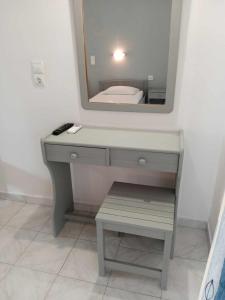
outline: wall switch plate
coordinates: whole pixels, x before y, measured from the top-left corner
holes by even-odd
[[[95,56],[92,56],[90,57],[91,65],[95,65],[96,64],[96,60]]]
[[[152,75],[148,75],[148,81],[153,81],[154,80],[154,76]]]
[[[45,72],[45,65],[43,61],[32,61],[31,64],[31,68],[32,74],[44,74]]]
[[[41,88],[45,87],[46,84],[45,79],[45,75],[43,74],[34,74],[32,75],[34,84],[36,87],[40,87]]]

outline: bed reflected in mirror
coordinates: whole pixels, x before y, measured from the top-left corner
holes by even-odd
[[[146,86],[145,81],[141,80],[107,80],[103,81],[99,81],[99,92],[93,97],[88,100],[93,103],[96,102],[102,103],[127,104],[144,104],[145,102],[147,90],[146,91]]]
[[[83,107],[89,109],[112,110],[169,113],[173,108],[175,86],[181,9],[182,0],[75,0],[75,14],[79,70],[82,99]]]

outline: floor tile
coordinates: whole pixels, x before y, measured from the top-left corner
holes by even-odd
[[[18,229],[7,227],[5,227],[0,230],[0,262],[12,264],[14,264],[19,258],[35,237],[38,234],[35,232],[23,229]]]
[[[83,223],[71,222],[66,222],[64,226],[60,233],[59,234],[60,237],[68,237],[76,239],[79,237],[85,225]]]
[[[79,238],[85,240],[93,241],[96,242],[96,226],[91,224],[86,224],[83,229]]]
[[[5,277],[10,270],[11,269],[11,265],[0,263],[0,281]]]
[[[137,275],[129,273],[121,272],[117,272],[113,271],[110,277],[108,285],[110,287],[119,289],[132,292],[141,292],[141,293],[155,297],[161,297],[161,294],[160,283],[159,279],[154,279],[149,277]]]
[[[84,225],[83,223],[73,222],[66,222],[63,228],[59,234],[60,237],[63,237],[78,238],[81,232],[84,227]],[[41,229],[40,231],[44,233],[51,234],[53,234],[53,222],[51,217],[44,225]]]
[[[83,229],[79,238],[79,239],[83,240],[87,240],[91,241],[96,242],[97,238],[96,237],[96,226],[92,224],[86,224]],[[105,231],[105,236],[118,237],[118,233],[110,231]]]
[[[56,239],[51,235],[45,234],[40,232],[38,235],[22,256],[17,263],[17,265],[30,268],[41,271],[53,273],[58,273],[64,263],[67,256],[71,250],[73,246],[75,241],[74,239],[57,237]]]
[[[22,268],[13,267],[11,271],[7,275],[0,283],[0,299],[3,300],[43,300],[45,295],[50,287],[56,275],[52,275],[34,271]]]
[[[175,256],[183,258],[198,260],[205,261],[207,260],[209,251],[208,244],[207,236],[205,230],[197,229],[183,227],[179,227],[178,226],[176,235],[175,252]]]
[[[121,239],[121,246],[134,249],[145,251],[161,253],[163,250],[164,242],[160,240],[143,237],[127,234],[125,234]]]
[[[51,289],[47,296],[46,300],[76,300],[74,299],[81,300],[102,300],[103,295],[105,290],[105,287],[86,282],[64,277],[58,276]]]
[[[60,273],[62,275],[94,283],[102,284],[106,284],[108,280],[108,276],[102,277],[98,277],[98,263],[97,254],[96,243],[89,241],[83,241],[79,240],[67,259]],[[116,246],[113,239],[110,246],[110,240],[106,250],[108,256],[115,256],[118,246],[118,242]],[[111,250],[107,250],[109,248]]]
[[[23,228],[32,230],[39,231],[47,221],[51,215],[52,209],[48,207],[40,206],[32,204],[26,204],[10,221],[7,225],[18,228]]]
[[[157,298],[145,295],[142,295],[138,293],[132,293],[130,292],[117,289],[107,288],[105,294],[103,298],[103,300],[159,300],[159,298]]]
[[[21,202],[12,201],[8,200],[0,200],[0,225],[4,225],[20,210],[25,204]]]
[[[120,272],[107,273],[105,277],[98,277],[98,263],[96,245],[96,226],[69,222],[65,225],[58,238],[54,238],[52,234],[52,223],[50,217],[52,209],[48,207],[44,207],[7,200],[2,200],[0,204],[0,300],[38,299],[43,300],[74,299],[75,294],[77,299],[88,300],[157,300],[162,296],[162,300],[192,300],[197,299],[208,254],[208,242],[205,230],[177,227],[177,236],[175,250],[175,257],[170,263],[168,279],[168,289],[161,292],[159,279]],[[130,235],[125,235],[120,238],[116,233],[106,232],[106,257],[111,258],[116,258],[123,261],[146,266],[160,267],[162,262],[161,252],[164,242]],[[55,277],[58,272],[60,273],[54,282]],[[9,265],[15,263],[16,267]]]
[[[166,291],[162,291],[162,298],[165,300],[197,300],[202,280],[205,267],[205,263],[177,258],[174,258],[170,263],[168,278],[168,288]]]
[[[120,246],[118,252],[115,259],[129,263],[135,264],[147,267],[160,268],[162,267],[162,255],[154,253],[151,253],[133,249],[127,248]]]

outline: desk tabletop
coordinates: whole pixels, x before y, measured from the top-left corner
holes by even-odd
[[[117,148],[133,150],[140,150],[160,152],[176,153],[180,153],[182,149],[181,133],[179,131],[175,132],[171,132],[132,130],[122,129],[102,128],[88,127],[84,127],[74,134],[69,134],[65,132],[57,136],[51,135],[42,140],[44,143],[49,144],[65,145],[80,146],[94,147],[111,148]]]

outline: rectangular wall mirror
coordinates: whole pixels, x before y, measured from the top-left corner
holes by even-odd
[[[100,110],[163,113],[170,113],[173,109],[176,76],[182,0],[74,0],[75,24],[81,95],[82,106],[86,109]]]

